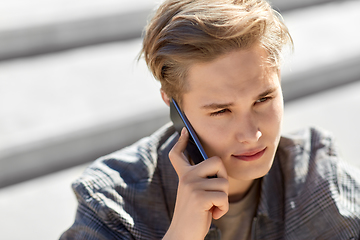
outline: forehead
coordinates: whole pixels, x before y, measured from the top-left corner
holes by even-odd
[[[247,92],[255,88],[262,88],[262,85],[268,85],[275,84],[272,77],[269,76],[277,73],[277,69],[272,68],[268,63],[267,54],[263,48],[256,46],[245,50],[236,50],[221,56],[212,61],[203,63],[196,63],[190,66],[187,77],[188,93],[205,93],[216,95],[217,93],[222,94],[234,94]],[[265,88],[269,86],[264,86]]]

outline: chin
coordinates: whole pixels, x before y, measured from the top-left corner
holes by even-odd
[[[238,166],[231,166],[227,169],[228,173],[228,176],[234,179],[245,181],[247,181],[257,179],[262,177],[266,175],[270,170],[272,166],[274,158],[274,154],[271,152],[267,152],[262,158],[257,160],[253,162],[239,162]]]
[[[232,174],[233,173],[229,173],[229,177],[241,181],[247,181],[257,179],[262,177],[266,175],[270,169],[271,168],[268,168],[264,169],[252,169],[244,171],[240,171],[236,173]]]

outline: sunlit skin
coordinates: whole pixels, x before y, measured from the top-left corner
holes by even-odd
[[[234,51],[211,62],[194,64],[190,69],[187,81],[190,90],[184,94],[182,100],[182,108],[196,131],[208,156],[217,156],[221,158],[226,168],[230,184],[230,190],[229,195],[241,195],[254,179],[264,176],[271,167],[280,137],[283,109],[283,100],[278,70],[266,66],[266,53],[260,46],[249,50]],[[252,161],[243,161],[233,156],[249,152],[261,150],[266,148],[264,154],[260,159]]]
[[[283,102],[279,76],[279,70],[268,66],[266,53],[259,45],[249,49],[234,51],[219,57],[212,61],[204,63],[195,63],[190,67],[186,81],[188,86],[187,90],[182,96],[182,102],[181,106],[195,130],[209,158],[196,165],[191,165],[183,154],[188,140],[188,133],[183,131],[178,141],[168,155],[179,178],[178,190],[174,214],[170,227],[163,239],[204,239],[209,228],[212,218],[217,219],[224,215],[228,211],[229,203],[241,200],[250,188],[254,180],[263,176],[270,170],[280,138],[283,109]],[[162,97],[169,106],[169,98],[162,90]],[[207,178],[216,174],[217,178]],[[184,231],[184,229],[192,229],[195,231]]]
[[[283,100],[278,69],[268,67],[266,60],[267,54],[259,45],[247,50],[234,51],[218,58],[213,61],[204,63],[196,63],[190,67],[187,82],[189,89],[182,97],[182,108],[196,131],[208,156],[217,156],[221,158],[229,176],[230,188],[229,197],[235,200],[241,199],[251,185],[254,179],[264,176],[271,167],[280,136],[283,111]],[[265,148],[265,152],[261,158],[255,161],[243,161],[233,157],[249,152],[261,150]],[[165,102],[169,102],[166,94],[162,93]]]

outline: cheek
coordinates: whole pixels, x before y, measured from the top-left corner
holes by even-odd
[[[271,107],[270,107],[264,115],[264,122],[268,124],[277,124],[275,125],[281,124],[283,116],[283,109],[282,105],[274,103]]]
[[[221,157],[223,154],[221,153],[225,150],[225,146],[229,144],[228,143],[226,137],[230,134],[226,133],[227,129],[223,127],[211,125],[206,123],[205,121],[194,121],[193,126],[194,127],[199,139],[200,140],[202,145],[208,156],[208,157],[217,156]]]
[[[205,150],[209,157],[218,156],[222,159],[225,155],[226,151],[225,151],[227,146],[229,146],[229,145],[225,138],[222,138],[222,136],[218,134],[213,134],[214,137],[209,137],[203,138],[202,143]]]
[[[264,125],[260,126],[260,130],[270,137],[271,136],[274,140],[276,144],[280,138],[282,124],[283,114],[283,105],[282,98],[278,100],[274,101],[263,116],[262,122],[263,124]]]

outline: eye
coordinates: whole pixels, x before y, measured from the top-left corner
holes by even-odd
[[[224,109],[217,111],[210,114],[210,116],[217,116],[227,113],[225,112],[230,112],[230,110],[228,109]]]
[[[257,100],[255,103],[256,104],[267,102],[269,100],[273,98],[271,97],[267,96],[269,97],[263,97]]]

